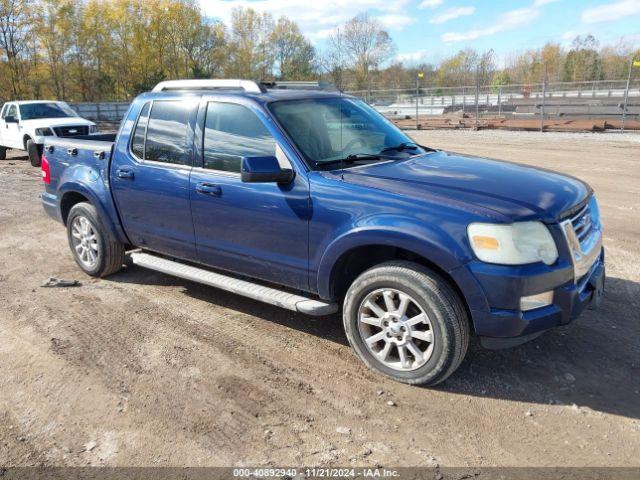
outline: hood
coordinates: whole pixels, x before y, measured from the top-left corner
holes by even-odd
[[[460,204],[470,204],[481,209],[489,209],[513,220],[539,219],[549,223],[556,221],[590,196],[591,188],[579,179],[542,169],[500,161],[437,151],[409,159],[369,165],[343,171],[343,180],[349,182],[384,190],[409,197],[437,200],[437,197]]]
[[[27,120],[21,121],[21,125],[35,128],[38,127],[58,127],[62,126],[85,125],[92,125],[95,123],[81,117],[65,117],[63,118],[43,118]]]

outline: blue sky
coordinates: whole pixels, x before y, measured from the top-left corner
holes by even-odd
[[[500,64],[505,62],[509,54],[541,46],[550,41],[559,42],[568,46],[576,35],[594,34],[601,44],[624,44],[630,47],[640,47],[640,0],[516,0],[512,1],[466,0],[315,0],[304,2],[297,0],[199,0],[206,15],[219,18],[228,23],[232,8],[236,6],[251,7],[259,11],[268,11],[275,17],[285,15],[297,21],[305,34],[321,49],[329,33],[355,15],[366,12],[380,21],[390,33],[397,46],[397,59],[409,64],[424,61],[435,63],[465,47],[471,47],[482,51],[493,48]]]

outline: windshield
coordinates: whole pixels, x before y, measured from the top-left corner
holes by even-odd
[[[426,151],[419,147],[407,136],[378,113],[360,100],[342,97],[274,101],[269,106],[270,110],[304,156],[312,169],[323,169],[353,166],[363,161],[383,161],[392,158],[400,159],[412,155],[421,154]]]
[[[74,117],[78,115],[67,105],[62,103],[46,102],[36,103],[24,104],[19,106],[21,119],[26,120],[45,118],[55,118]]]

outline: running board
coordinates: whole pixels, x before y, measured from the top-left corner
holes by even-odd
[[[157,271],[228,291],[233,293],[294,311],[314,316],[322,316],[332,314],[338,311],[338,305],[334,303],[329,303],[309,298],[239,279],[227,276],[207,270],[146,253],[135,252],[130,255],[134,264]]]

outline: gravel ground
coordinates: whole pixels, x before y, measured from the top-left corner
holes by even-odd
[[[182,280],[134,267],[104,280],[89,279],[78,270],[67,247],[64,228],[46,217],[39,204],[40,174],[16,153],[0,165],[0,466],[44,465],[303,466],[437,466],[640,466],[640,321],[640,141],[638,136],[434,131],[413,133],[418,141],[440,148],[543,166],[582,177],[594,187],[602,205],[608,261],[607,293],[602,309],[587,312],[573,324],[549,332],[532,342],[512,350],[485,351],[474,342],[460,370],[440,388],[426,389],[398,384],[370,373],[348,349],[338,316],[313,319]],[[38,287],[50,276],[81,280],[80,288],[46,289]]]

